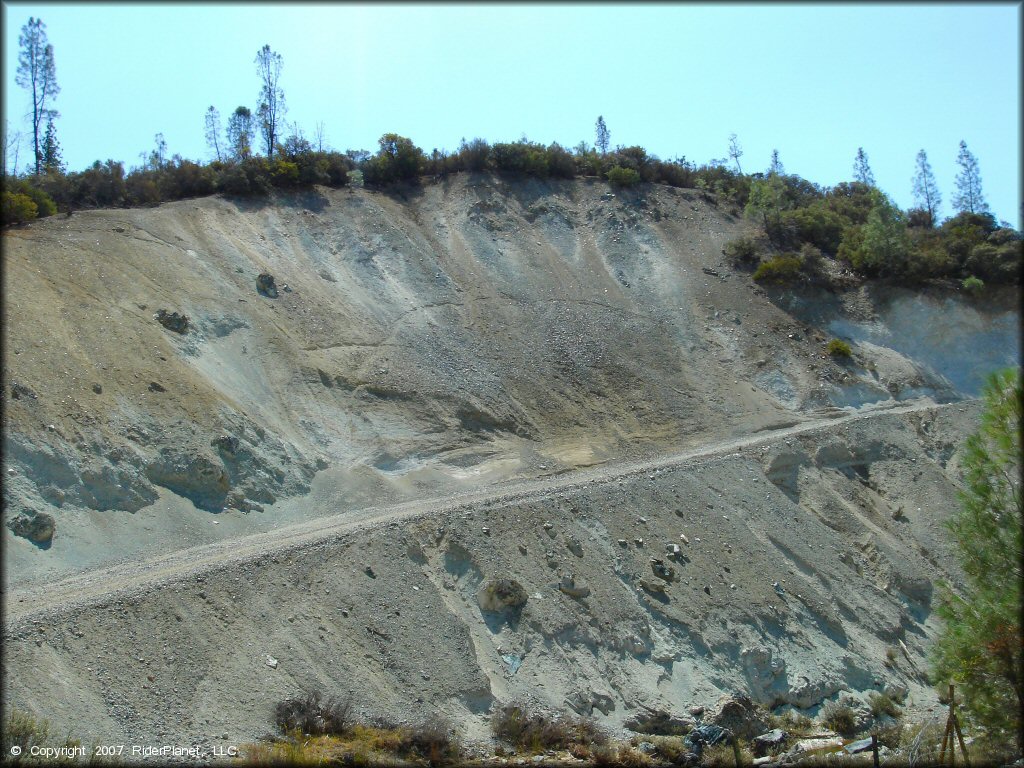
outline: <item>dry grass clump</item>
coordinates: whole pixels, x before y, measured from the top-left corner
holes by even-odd
[[[512,703],[501,707],[491,720],[492,733],[497,738],[512,744],[519,748],[536,753],[549,749],[569,749],[574,746],[589,747],[607,744],[607,737],[591,719],[561,715],[553,718],[540,713],[530,713],[523,704]]]
[[[275,722],[282,732],[298,731],[308,735],[343,735],[352,724],[351,703],[347,700],[340,700],[332,698],[324,699],[319,691],[312,691],[297,699],[287,699],[278,703],[275,709]]]
[[[788,710],[781,715],[770,714],[768,718],[768,724],[770,728],[779,728],[795,738],[806,738],[812,736],[816,730],[813,720],[809,717],[793,710]]]
[[[842,736],[853,736],[856,732],[856,716],[852,709],[848,706],[834,702],[827,702],[821,710],[821,720],[824,725]]]
[[[54,760],[32,755],[32,747],[39,747],[71,749],[82,749],[82,742],[68,734],[62,739],[51,739],[50,724],[48,720],[37,717],[31,712],[12,707],[0,725],[0,762],[16,764],[50,764]],[[114,764],[120,761],[118,757],[95,757],[95,749],[85,748],[84,753],[86,758],[91,765],[105,765]],[[20,755],[16,755],[11,751],[15,748],[20,749]]]
[[[737,765],[736,753],[732,744],[728,740],[712,746],[705,747],[702,756],[701,765],[713,768],[732,768]],[[740,741],[739,743],[740,765],[750,765],[754,758],[753,754],[748,745]]]
[[[242,748],[242,760],[250,764],[291,765],[358,765],[362,766],[423,765],[439,766],[452,764],[461,757],[461,749],[456,733],[447,721],[435,716],[411,726],[399,725],[383,719],[376,719],[368,723],[358,721],[354,716],[349,701],[323,697],[319,692],[311,692],[298,699],[287,699],[275,707],[275,720],[284,736],[268,743],[249,745]]]

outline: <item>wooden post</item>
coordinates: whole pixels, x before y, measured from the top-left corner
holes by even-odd
[[[879,768],[879,762],[878,743],[876,733],[871,735],[872,743],[873,768]]]
[[[945,765],[945,753],[948,745],[950,753],[950,765],[955,766],[955,751],[954,736],[959,744],[964,760],[965,766],[969,768],[970,764],[968,755],[955,709],[955,692],[953,684],[949,684],[949,711],[940,754],[939,765]]]

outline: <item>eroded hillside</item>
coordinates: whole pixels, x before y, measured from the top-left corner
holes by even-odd
[[[956,497],[958,446],[977,421],[973,396],[986,372],[1019,361],[1016,297],[996,292],[975,304],[949,292],[868,286],[832,294],[820,288],[763,289],[725,263],[721,247],[750,225],[688,190],[651,186],[614,195],[598,181],[516,182],[463,174],[404,193],[322,190],[259,202],[209,198],[144,209],[90,211],[4,232],[4,574],[8,621],[3,699],[108,738],[153,739],[165,733],[250,740],[268,729],[272,703],[311,685],[351,691],[393,713],[441,708],[479,736],[492,703],[524,695],[620,723],[643,706],[676,710],[741,690],[763,703],[812,707],[838,692],[888,688],[930,703],[924,679],[934,579],[957,577],[940,528]],[[529,597],[522,605],[482,609],[480,593],[495,579],[514,579]],[[824,345],[837,335],[852,342],[852,360],[833,360]],[[161,309],[189,317],[184,334],[156,320]],[[277,296],[256,290],[264,273],[273,274]],[[850,420],[851,409],[874,403],[875,415]]]
[[[956,393],[942,371],[942,344],[908,345],[900,333],[885,347],[886,309],[898,301],[863,290],[840,297],[769,295],[723,263],[720,248],[746,225],[688,191],[658,187],[614,195],[597,182],[516,182],[463,175],[401,196],[355,190],[315,192],[258,203],[209,198],[144,209],[96,211],[54,218],[5,233],[5,515],[23,535],[9,539],[10,579],[95,564],[138,549],[195,544],[239,527],[227,519],[218,531],[209,513],[236,510],[258,528],[274,501],[304,494],[318,470],[338,476],[338,509],[506,478],[560,471],[624,456],[664,451],[787,422],[812,409],[924,394],[947,399]],[[914,318],[928,327],[939,315],[969,331],[950,358],[961,368],[990,369],[1013,359],[1015,314],[997,303],[982,314],[962,302],[914,297],[935,306]],[[856,362],[840,366],[823,353],[832,332],[871,329],[855,344]],[[191,322],[183,335],[154,320],[159,309],[186,314]],[[256,292],[257,276],[267,271],[277,279],[276,299]],[[828,306],[828,317],[800,318],[806,306]],[[52,517],[57,531],[49,542],[44,517]]]

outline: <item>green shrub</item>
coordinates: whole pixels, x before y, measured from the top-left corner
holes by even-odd
[[[852,709],[845,705],[834,702],[829,702],[824,705],[821,714],[821,720],[824,725],[842,736],[853,736],[856,731],[856,718]]]
[[[837,252],[842,239],[844,221],[841,216],[831,209],[823,202],[817,202],[809,206],[783,212],[781,218],[781,223],[784,228],[791,229],[798,240],[812,244],[824,252],[833,254]]]
[[[868,695],[869,703],[872,715],[876,719],[886,716],[896,718],[900,716],[901,710],[893,699],[888,695],[884,693],[871,691]]]
[[[362,169],[365,184],[372,186],[382,186],[398,182],[408,182],[417,180],[426,162],[426,158],[422,150],[409,139],[392,133],[383,135],[378,141],[379,147],[378,154],[364,162]]]
[[[19,183],[17,191],[29,197],[36,204],[38,218],[44,218],[55,214],[57,210],[55,203],[46,192],[27,181],[23,181]]]
[[[18,224],[37,219],[38,208],[29,196],[22,193],[12,193],[4,190],[2,200],[2,224]]]
[[[984,282],[973,275],[966,278],[962,281],[962,288],[972,294],[979,294],[984,288]]]
[[[479,138],[475,138],[469,143],[463,138],[459,146],[458,158],[462,169],[473,172],[478,172],[486,169],[488,160],[490,153],[490,147],[486,140]]]
[[[986,242],[975,245],[971,250],[964,263],[964,269],[975,275],[995,282],[1012,283],[1019,282],[1022,263],[1022,244],[1020,240],[998,244]]]
[[[513,175],[523,175],[541,178],[546,177],[549,171],[547,150],[541,145],[524,140],[519,142],[511,143],[498,143],[491,146],[490,157],[496,171],[501,173]]]
[[[802,261],[795,254],[782,254],[760,264],[752,275],[754,280],[760,282],[781,284],[790,283],[798,278],[802,270]]]
[[[547,160],[546,164],[549,175],[556,178],[572,179],[576,176],[575,161],[572,155],[557,143],[552,143],[546,149]]]
[[[848,358],[852,356],[852,349],[848,343],[839,339],[832,339],[828,344],[826,349],[829,355],[833,357],[841,357]]]
[[[727,242],[724,247],[723,252],[729,262],[735,266],[750,266],[757,263],[760,250],[760,246],[757,240],[752,237],[742,237]]]
[[[631,168],[626,168],[619,166],[615,166],[605,174],[610,184],[619,187],[625,187],[634,186],[640,182],[641,178],[639,172]]]
[[[291,188],[297,186],[299,182],[299,168],[297,163],[279,159],[274,159],[271,164],[270,169],[271,182],[275,187],[284,188]]]

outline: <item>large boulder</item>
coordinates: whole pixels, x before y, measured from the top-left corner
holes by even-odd
[[[278,298],[278,292],[274,276],[269,273],[262,273],[258,275],[256,283],[258,293],[269,298]]]
[[[197,508],[219,513],[224,508],[230,488],[230,478],[222,462],[202,451],[178,451],[170,449],[163,449],[157,458],[146,466],[146,476],[153,484],[165,487],[177,494],[191,500]]]
[[[26,507],[18,515],[8,522],[8,527],[14,534],[26,539],[37,545],[45,548],[49,547],[55,532],[55,522],[53,516]]]
[[[787,733],[780,729],[773,729],[754,738],[752,745],[755,757],[761,757],[779,752],[785,745],[789,737]]]
[[[751,739],[769,729],[768,724],[764,714],[749,697],[742,695],[722,697],[705,720],[730,731],[742,739]]]

